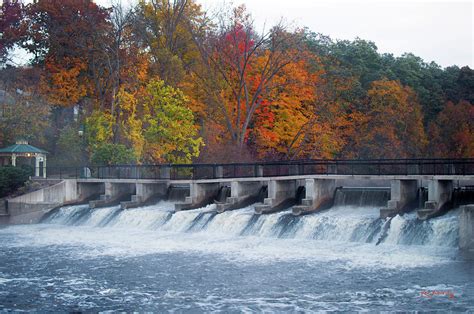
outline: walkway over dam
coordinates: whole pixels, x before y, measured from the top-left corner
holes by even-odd
[[[91,208],[115,205],[119,204],[124,209],[142,206],[163,198],[174,200],[176,211],[192,209],[215,203],[217,212],[241,208],[255,203],[255,214],[267,214],[289,209],[293,215],[305,215],[332,207],[337,189],[353,187],[385,190],[391,196],[380,209],[381,218],[393,217],[417,209],[418,219],[429,219],[443,214],[451,208],[474,203],[474,159],[385,159],[381,160],[312,160],[287,162],[179,165],[175,164],[102,166],[73,168],[47,168],[48,180],[57,180],[58,184],[7,201],[9,214],[27,213],[40,206],[44,212],[61,205],[88,202]],[[473,236],[467,236],[474,250],[474,206],[464,206],[468,222],[464,225]],[[461,203],[459,195],[470,195],[467,202]]]

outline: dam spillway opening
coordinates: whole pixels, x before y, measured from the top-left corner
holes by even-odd
[[[449,247],[456,248],[458,241],[458,219],[456,212],[432,220],[424,221],[418,220],[415,213],[411,213],[391,219],[387,227],[387,219],[379,219],[379,209],[390,199],[390,190],[385,188],[336,188],[334,202],[330,208],[317,213],[301,216],[293,216],[288,209],[265,215],[254,215],[253,205],[220,213],[216,212],[214,203],[197,209],[174,212],[174,202],[182,200],[188,193],[185,188],[174,187],[169,189],[167,200],[161,200],[154,205],[144,206],[132,209],[121,210],[119,206],[115,206],[93,209],[86,205],[65,206],[45,217],[42,224],[56,224],[70,226],[84,226],[96,228],[129,228],[180,233],[195,233],[242,237],[246,236],[282,239],[299,239],[319,241],[354,242],[372,244],[419,245]],[[222,187],[219,191],[217,198],[221,201],[230,194],[228,188]],[[301,198],[305,190],[299,189],[296,196]]]

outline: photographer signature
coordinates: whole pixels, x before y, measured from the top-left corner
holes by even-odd
[[[446,296],[450,299],[454,299],[455,297],[453,291],[447,290],[424,290],[420,292],[421,297],[430,298],[430,299],[434,296]]]

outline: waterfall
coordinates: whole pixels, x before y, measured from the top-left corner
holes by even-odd
[[[189,196],[189,187],[184,185],[173,185],[168,188],[167,195],[167,200],[172,201],[184,201],[185,197]]]
[[[339,188],[336,190],[335,201],[335,206],[349,206],[349,205],[362,207],[363,206],[384,207],[387,203],[390,198],[390,188]]]
[[[355,242],[379,244],[406,245],[418,245],[456,247],[458,243],[458,211],[452,211],[443,216],[426,221],[418,220],[415,214],[407,214],[389,219],[379,219],[379,210],[389,199],[390,193],[387,189],[373,188],[339,188],[336,192],[335,201],[333,207],[318,213],[304,216],[293,216],[288,210],[266,215],[255,215],[253,205],[219,214],[216,211],[216,205],[212,204],[198,209],[174,212],[175,201],[161,201],[154,205],[132,209],[122,210],[117,206],[94,209],[90,209],[87,205],[67,206],[60,208],[44,219],[44,223],[77,226],[117,228],[127,229],[131,228],[180,233],[203,233],[238,237],[245,236],[304,239],[322,241]],[[184,189],[176,188],[169,192],[170,199],[179,199],[186,195]],[[222,189],[220,193],[222,198],[228,194],[228,189]]]

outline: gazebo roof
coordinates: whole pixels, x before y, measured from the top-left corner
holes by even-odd
[[[19,141],[17,143],[4,148],[0,148],[0,153],[32,153],[47,154],[48,152],[28,144],[27,142]]]

